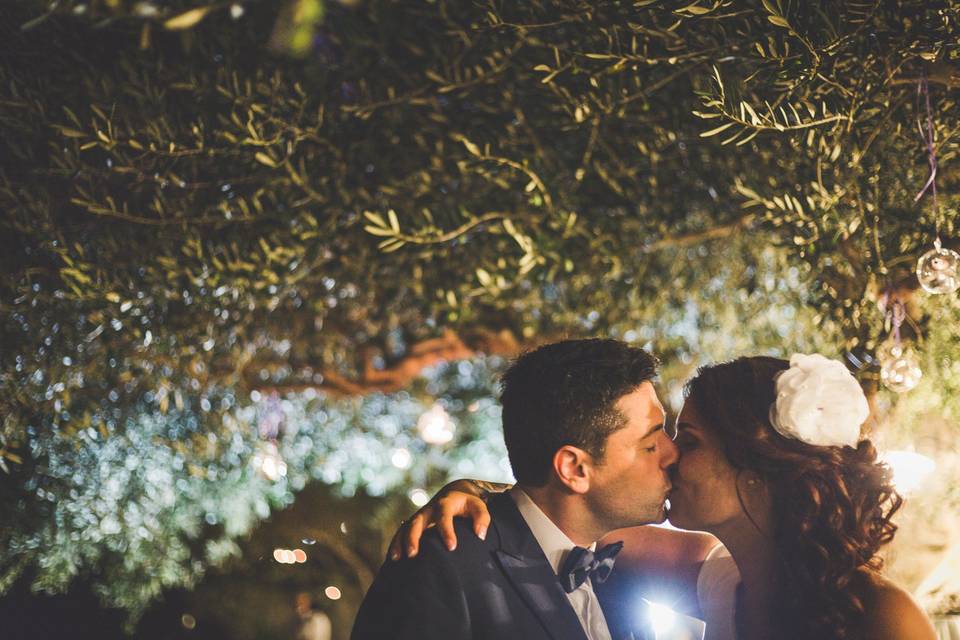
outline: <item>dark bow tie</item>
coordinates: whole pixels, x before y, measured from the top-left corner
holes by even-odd
[[[594,552],[582,547],[574,547],[568,555],[560,569],[558,577],[565,592],[570,594],[590,577],[594,583],[601,583],[605,581],[611,572],[615,562],[615,557],[623,547],[623,542],[617,542],[605,546]]]

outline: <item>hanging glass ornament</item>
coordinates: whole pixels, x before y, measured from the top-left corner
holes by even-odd
[[[960,288],[960,254],[950,249],[943,249],[939,235],[940,225],[940,211],[937,205],[937,197],[936,180],[938,164],[937,160],[932,111],[927,80],[924,75],[918,83],[918,97],[923,96],[926,109],[926,132],[924,142],[927,149],[930,172],[927,181],[915,198],[915,202],[919,201],[928,190],[931,192],[933,213],[937,230],[934,248],[921,256],[917,263],[916,272],[920,284],[925,291],[934,294],[949,294]]]
[[[940,239],[938,236],[934,243],[934,248],[924,254],[918,261],[916,271],[919,282],[924,290],[933,294],[949,294],[960,288],[960,254],[950,249],[942,248]]]
[[[881,367],[881,382],[894,392],[901,393],[911,390],[918,384],[922,376],[919,360],[915,352],[901,341],[901,328],[906,318],[906,311],[903,303],[895,296],[891,300],[890,313],[892,328],[890,339],[879,349],[877,356]]]
[[[900,343],[890,342],[882,349],[879,355],[879,359],[881,366],[881,381],[888,388],[897,393],[903,393],[911,390],[916,387],[922,377],[922,370],[916,353],[910,348]]]

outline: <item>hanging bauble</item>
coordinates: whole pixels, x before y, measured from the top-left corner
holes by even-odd
[[[898,393],[910,391],[918,384],[922,376],[922,370],[916,353],[909,347],[898,341],[893,341],[882,347],[878,355],[881,366],[881,380],[886,387]]]
[[[935,294],[947,294],[956,291],[960,286],[960,254],[950,249],[942,248],[939,236],[934,243],[934,248],[924,254],[918,261],[916,271],[919,282],[925,291]]]

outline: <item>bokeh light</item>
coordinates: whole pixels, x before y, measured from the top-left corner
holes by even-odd
[[[190,630],[194,629],[196,626],[196,620],[194,616],[188,613],[184,613],[181,617],[181,623],[184,628]]]
[[[411,491],[410,490],[409,497],[412,503],[418,507],[422,507],[429,502],[430,497],[428,493],[422,489],[418,488]]]
[[[449,443],[453,440],[455,431],[455,425],[452,419],[441,404],[435,403],[430,409],[422,414],[418,421],[417,426],[418,431],[425,442],[437,445]]]
[[[413,459],[412,460],[412,455],[408,449],[404,448],[399,448],[394,450],[391,456],[391,461],[393,465],[399,469],[407,469],[411,467]]]
[[[325,588],[324,593],[329,599],[334,600],[338,600],[343,596],[341,591],[338,587],[330,585]]]
[[[287,466],[280,454],[276,443],[271,441],[258,442],[257,451],[253,458],[253,464],[264,477],[271,481],[275,482],[287,475]]]
[[[912,451],[900,450],[895,450],[882,453],[879,458],[890,466],[893,472],[893,482],[899,492],[905,496],[918,490],[936,469],[936,462],[928,457]]]

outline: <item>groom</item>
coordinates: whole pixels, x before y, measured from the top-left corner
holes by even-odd
[[[569,340],[545,346],[520,357],[505,373],[502,382],[503,427],[506,446],[517,483],[511,491],[488,498],[492,522],[485,540],[468,534],[469,524],[457,521],[458,547],[449,553],[436,533],[425,534],[417,557],[385,564],[366,596],[353,627],[351,639],[441,639],[606,640],[612,637],[592,586],[610,572],[617,545],[597,550],[594,542],[615,529],[663,520],[669,481],[665,470],[677,459],[676,447],[663,431],[665,413],[650,381],[656,374],[656,360],[648,353],[615,340]]]

